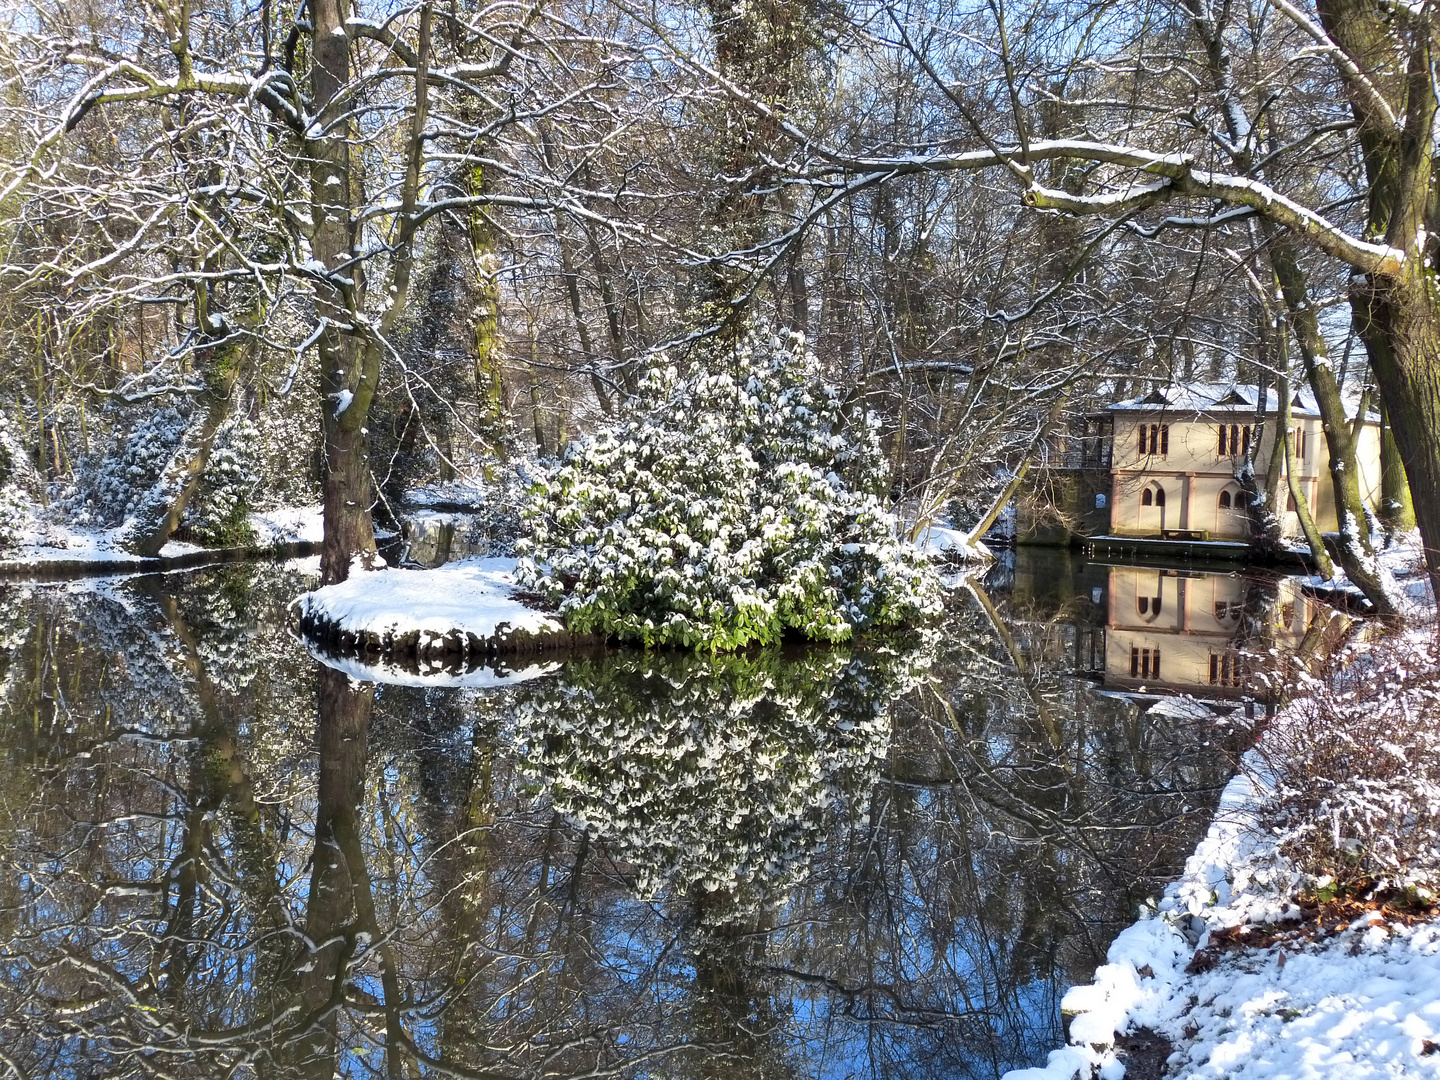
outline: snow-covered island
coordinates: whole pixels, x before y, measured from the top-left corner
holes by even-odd
[[[597,642],[596,636],[570,634],[555,613],[544,611],[534,598],[521,596],[515,578],[515,558],[492,558],[461,561],[426,570],[395,568],[353,574],[345,581],[303,594],[291,604],[303,634],[335,651],[375,657],[400,656],[418,659],[466,658],[500,654],[526,654]]]
[[[559,461],[540,469],[524,497],[517,560],[462,563],[426,571],[352,571],[348,579],[297,600],[301,629],[347,648],[420,655],[514,652],[612,640],[640,645],[729,650],[795,637],[837,643],[862,632],[914,626],[940,613],[941,583],[924,548],[907,542],[881,497],[890,471],[870,413],[846,414],[842,391],[823,382],[802,334],[755,332],[682,370],[659,355],[653,359],[629,415],[572,442]],[[956,544],[934,544],[943,531],[924,541],[955,556]],[[961,553],[975,558],[982,549],[967,544]]]

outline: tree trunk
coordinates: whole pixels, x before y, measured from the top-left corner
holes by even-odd
[[[200,399],[206,411],[197,429],[186,430],[160,477],[146,495],[128,529],[130,534],[124,546],[134,554],[146,557],[158,556],[177,528],[202,479],[219,429],[230,415],[240,365],[233,346],[222,359],[212,362],[206,390]]]
[[[1440,280],[1433,269],[1417,268],[1407,261],[1408,275],[1389,280],[1373,277],[1354,283],[1351,306],[1368,348],[1373,335],[1383,347],[1370,349],[1371,361],[1405,473],[1413,488],[1430,496],[1415,501],[1414,508],[1433,592],[1440,597],[1440,498],[1433,493],[1440,492],[1440,300]]]
[[[1291,248],[1288,236],[1267,228],[1270,258],[1287,309],[1306,375],[1318,406],[1329,453],[1329,470],[1334,493],[1339,533],[1337,555],[1349,579],[1361,590],[1377,614],[1394,615],[1396,608],[1385,583],[1384,572],[1375,564],[1369,526],[1360,487],[1352,429],[1319,326],[1314,305],[1310,303],[1305,277]]]
[[[1415,528],[1416,520],[1413,502],[1404,466],[1390,423],[1388,411],[1382,404],[1381,437],[1381,498],[1379,510],[1380,519],[1391,534],[1408,531]]]
[[[351,254],[351,182],[346,123],[335,114],[345,106],[334,101],[349,79],[348,37],[344,26],[348,11],[347,0],[313,0],[312,91],[318,118],[312,127],[326,134],[309,142],[312,214],[315,225],[311,252],[332,276],[316,287],[317,310],[325,324],[318,339],[321,422],[324,442],[324,536],[321,561],[321,585],[345,580],[357,556],[366,567],[378,566],[371,513],[373,491],[365,423],[379,374],[379,347],[354,337],[355,281],[342,267]]]

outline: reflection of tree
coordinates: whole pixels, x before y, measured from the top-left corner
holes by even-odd
[[[570,664],[559,678],[522,693],[514,725],[525,767],[559,811],[602,845],[612,858],[633,870],[635,889],[641,898],[714,894],[701,906],[710,922],[740,916],[802,876],[829,809],[867,791],[888,749],[888,703],[897,691],[898,664],[838,650],[810,650],[793,660],[774,652],[735,656],[650,653]]]
[[[361,685],[319,670],[275,630],[293,586],[269,571],[226,573],[81,594],[42,590],[1,596],[26,613],[5,631],[14,648],[0,674],[0,1048],[29,1076],[437,1076],[521,1080],[551,1076],[779,1077],[830,1072],[901,1077],[988,1076],[1046,1046],[1065,979],[1080,975],[1151,878],[1169,873],[1202,824],[1205,794],[1224,764],[1177,725],[1161,726],[1053,674],[1051,647],[1027,626],[1011,626],[1022,673],[977,608],[957,604],[944,650],[724,657],[617,657],[580,665],[555,680],[496,693]]]

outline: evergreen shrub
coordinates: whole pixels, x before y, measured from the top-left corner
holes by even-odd
[[[856,630],[914,625],[940,611],[939,581],[924,557],[899,539],[895,520],[881,501],[887,474],[875,417],[861,410],[847,412],[842,393],[816,379],[816,363],[799,333],[751,333],[729,348],[696,359],[683,371],[660,355],[651,364],[630,414],[569,445],[561,461],[533,485],[523,517],[531,535],[520,546],[520,582],[558,602],[573,631],[606,633],[645,644],[726,650],[775,641],[790,633],[831,642],[849,639]]]

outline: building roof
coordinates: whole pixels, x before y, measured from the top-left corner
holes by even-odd
[[[1160,411],[1182,414],[1255,414],[1257,402],[1257,388],[1253,385],[1219,382],[1160,385],[1140,396],[1113,403],[1107,409],[1112,412],[1153,412]],[[1291,404],[1293,416],[1314,418],[1319,416],[1318,405],[1312,391],[1307,387],[1293,391]],[[1278,410],[1278,398],[1275,388],[1266,389],[1265,413],[1272,413]],[[1358,406],[1358,398],[1352,395],[1344,395],[1347,414],[1353,415]],[[1378,415],[1371,410],[1369,415],[1378,421]]]

